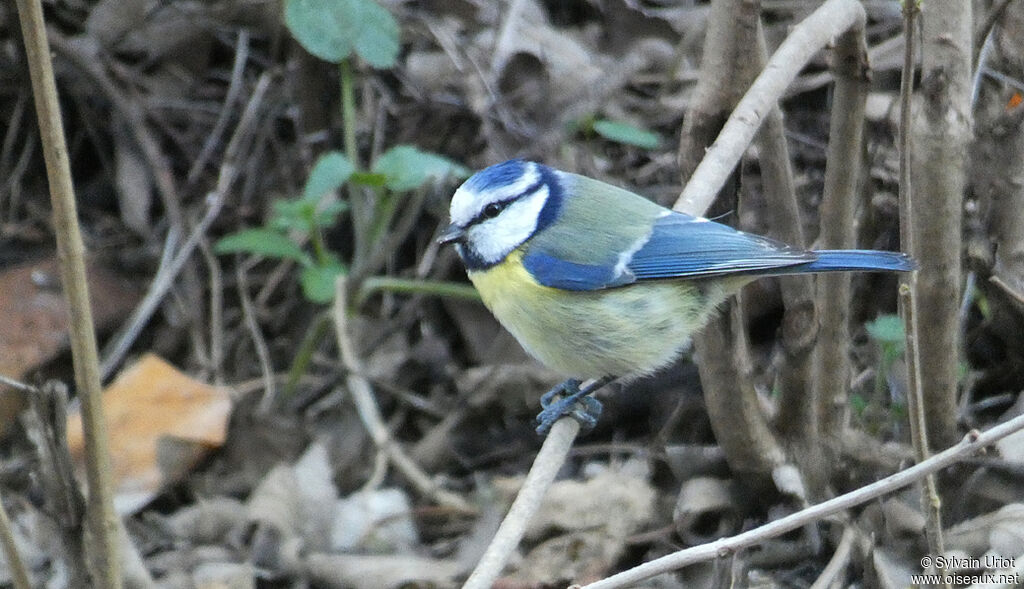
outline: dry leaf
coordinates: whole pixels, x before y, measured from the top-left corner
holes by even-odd
[[[155,355],[147,354],[121,374],[104,392],[103,405],[106,416],[116,492],[115,505],[120,513],[129,513],[147,503],[167,481],[162,475],[158,457],[158,447],[162,438],[170,436],[199,443],[208,448],[218,447],[225,440],[228,417],[231,409],[231,399],[227,390],[194,380]],[[80,467],[84,464],[82,424],[80,414],[69,416],[68,438],[72,456]],[[188,465],[178,465],[173,469],[183,473],[188,470]],[[199,457],[189,456],[192,465]]]
[[[53,258],[11,267],[0,273],[0,317],[5,318],[0,323],[0,374],[14,378],[22,378],[55,358],[69,346],[69,314],[63,291],[57,263]],[[138,297],[136,291],[123,279],[96,263],[88,263],[87,277],[94,323],[98,331],[104,331],[114,326],[128,314]],[[0,385],[0,436],[4,433],[24,406],[24,398]]]

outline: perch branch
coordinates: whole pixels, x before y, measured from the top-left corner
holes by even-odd
[[[490,589],[502,571],[509,558],[518,545],[530,520],[539,508],[544,495],[562,466],[580,428],[579,422],[572,418],[562,418],[553,425],[524,482],[512,505],[476,567],[464,585],[462,589]]]

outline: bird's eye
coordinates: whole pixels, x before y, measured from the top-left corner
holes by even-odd
[[[488,219],[496,217],[500,214],[504,207],[503,203],[490,203],[484,207],[482,213],[483,217]]]

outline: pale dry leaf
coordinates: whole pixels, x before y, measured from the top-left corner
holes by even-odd
[[[392,589],[411,586],[429,586],[439,588],[456,587],[455,577],[464,572],[456,561],[411,556],[369,555],[348,555],[313,553],[306,558],[304,564],[306,573],[316,584],[333,589]]]
[[[1024,503],[1013,503],[1004,506],[998,510],[975,517],[952,526],[945,531],[945,543],[948,549],[961,550],[973,556],[981,555],[991,548],[1006,556],[1016,556],[1024,551],[1020,530],[1024,529]]]
[[[357,492],[338,501],[331,536],[331,548],[338,551],[409,552],[419,544],[419,537],[411,515],[411,504],[406,493],[397,487]]]
[[[904,589],[911,586],[911,575],[921,572],[904,564],[893,552],[881,547],[875,547],[872,551],[872,563],[878,587],[882,589]]]
[[[122,222],[140,236],[149,236],[152,232],[150,213],[154,196],[152,180],[148,163],[127,133],[118,132],[114,133],[115,176],[118,199]]]
[[[196,589],[255,589],[255,572],[252,565],[248,563],[222,562],[204,562],[197,566],[193,572],[192,577]]]
[[[673,514],[673,521],[678,535],[689,545],[702,544],[734,533],[739,521],[739,512],[734,502],[731,481],[709,477],[695,477],[684,482],[678,495]]]

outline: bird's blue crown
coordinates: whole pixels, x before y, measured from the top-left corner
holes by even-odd
[[[464,183],[463,187],[477,194],[482,194],[500,187],[513,184],[523,176],[529,163],[521,159],[513,159],[486,168],[476,173]]]

